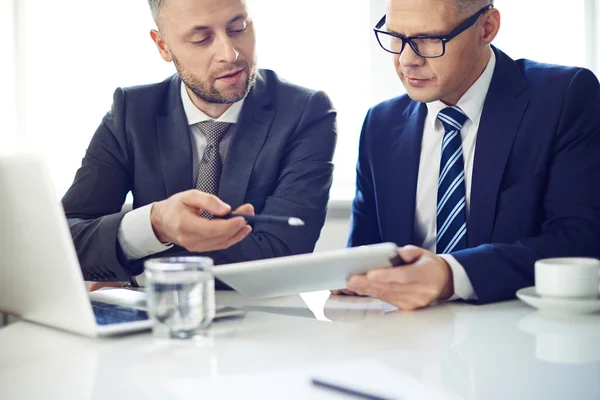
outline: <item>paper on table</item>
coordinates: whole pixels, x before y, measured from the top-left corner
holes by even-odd
[[[225,375],[215,378],[203,378],[193,380],[189,378],[171,380],[164,389],[179,398],[197,399],[201,392],[202,398],[219,399],[241,398],[248,399],[282,398],[288,399],[323,399],[348,398],[348,396],[312,385],[311,379],[316,378],[332,384],[390,399],[414,400],[430,399],[434,400],[441,399],[448,400],[456,398],[451,395],[442,392],[373,359],[358,359],[352,361],[286,369],[280,369],[254,374]]]

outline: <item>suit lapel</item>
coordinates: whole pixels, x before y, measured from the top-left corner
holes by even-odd
[[[187,121],[181,99],[181,82],[178,76],[174,75],[172,79],[168,90],[167,107],[167,111],[166,115],[157,117],[157,136],[158,150],[164,177],[164,181],[167,198],[177,193],[193,188],[193,164],[191,139],[189,133]]]
[[[219,192],[219,197],[234,208],[243,204],[251,174],[257,157],[267,137],[275,115],[274,111],[268,108],[270,97],[266,83],[259,73],[255,84],[245,100],[236,129],[229,148],[222,173]]]
[[[473,170],[468,231],[468,246],[473,247],[490,242],[495,215],[497,198],[502,178],[521,120],[529,102],[529,97],[526,83],[516,63],[503,53],[494,48],[497,59],[497,63],[484,106],[480,125],[478,130]]]
[[[419,103],[413,103],[414,107],[406,112],[410,113],[404,117],[405,125],[395,127],[392,131],[391,150],[381,149],[380,154],[387,154],[389,158],[384,160],[383,167],[386,171],[382,174],[388,180],[382,186],[382,190],[387,191],[386,195],[379,197],[390,202],[382,207],[385,212],[381,222],[385,228],[386,236],[383,241],[391,241],[401,245],[414,244],[414,229],[417,183],[423,131],[427,109],[425,104]],[[388,146],[384,143],[378,143],[377,146]]]

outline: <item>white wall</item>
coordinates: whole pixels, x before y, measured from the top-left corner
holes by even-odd
[[[0,118],[1,122],[0,131],[0,155],[14,151],[17,146],[16,108],[15,87],[15,66],[14,19],[13,1],[5,0],[0,0],[0,38],[2,38],[2,57],[0,57]]]
[[[315,252],[344,248],[345,249],[349,231],[350,219],[348,218],[330,218],[327,219],[315,248]]]

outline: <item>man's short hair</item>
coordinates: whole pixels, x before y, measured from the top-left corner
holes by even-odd
[[[158,26],[158,19],[160,11],[166,0],[148,0],[148,4],[149,4],[151,10],[152,16],[157,26]]]
[[[485,6],[491,4],[493,5],[494,0],[453,0],[456,2],[457,14],[461,15],[464,14],[473,14],[478,11]]]
[[[158,22],[161,9],[164,5],[166,2],[166,0],[148,0],[148,4],[149,4],[152,15],[152,16],[157,27],[159,26]],[[245,0],[241,1],[246,4],[246,8],[248,6]]]

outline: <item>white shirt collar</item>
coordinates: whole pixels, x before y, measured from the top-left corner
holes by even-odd
[[[189,125],[194,125],[198,123],[214,119],[205,114],[205,113],[195,106],[190,97],[183,82],[181,82],[181,97],[184,110]],[[218,122],[237,123],[239,118],[240,113],[245,100],[245,98],[233,104],[216,120]]]
[[[482,115],[484,104],[494,72],[496,61],[496,57],[494,52],[490,47],[491,56],[485,69],[481,75],[460,99],[457,104],[463,111],[474,125],[478,126]],[[428,119],[435,129],[437,122],[438,124],[437,116],[440,111],[448,106],[438,99],[437,101],[426,103],[428,110]],[[443,129],[441,123],[439,124],[440,129]]]

